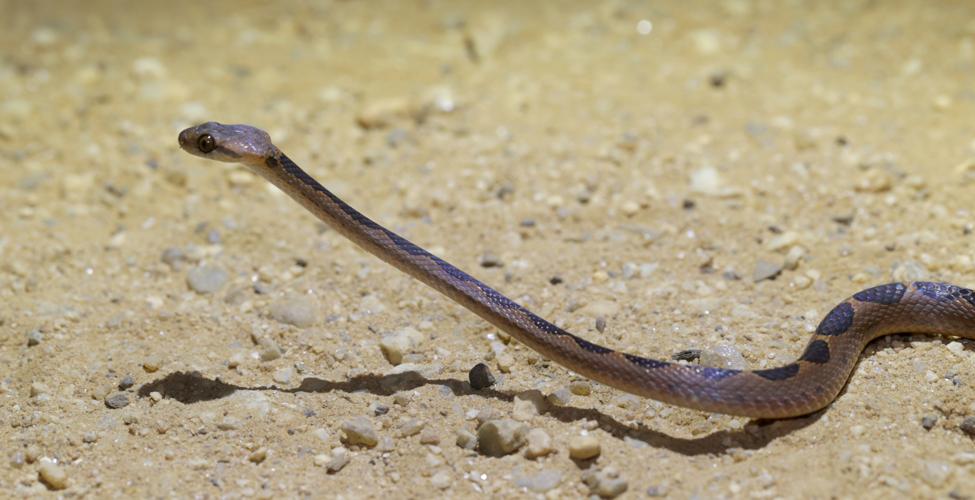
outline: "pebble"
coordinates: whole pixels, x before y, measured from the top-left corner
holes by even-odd
[[[592,493],[603,498],[614,498],[620,495],[626,491],[628,487],[627,481],[619,476],[619,472],[615,468],[607,467],[601,470],[589,469],[584,472],[582,478],[584,483],[588,485]]]
[[[594,458],[600,455],[601,451],[601,445],[594,435],[584,435],[576,436],[569,441],[569,457],[575,460],[586,460]]]
[[[378,443],[378,437],[371,421],[366,416],[359,416],[342,423],[341,428],[344,434],[342,440],[345,443],[351,445],[362,445],[368,447],[375,447]]]
[[[760,260],[756,262],[752,277],[754,282],[757,282],[769,279],[773,279],[781,273],[783,268],[782,264],[769,262],[764,260]]]
[[[53,460],[44,456],[40,461],[38,469],[38,475],[40,480],[52,490],[60,490],[67,487],[68,476],[64,469]]]
[[[571,402],[572,394],[568,388],[563,387],[559,389],[548,395],[546,399],[551,405],[558,406],[567,406]]]
[[[544,469],[533,475],[529,476],[516,476],[515,483],[518,487],[525,488],[534,493],[545,493],[555,488],[562,480],[563,475],[561,471],[550,469]]]
[[[692,191],[703,194],[709,195],[720,196],[725,190],[723,182],[719,173],[714,167],[704,167],[695,171],[691,174],[690,185]]]
[[[704,366],[718,368],[739,370],[743,370],[747,368],[747,364],[741,353],[732,345],[725,343],[720,343],[712,348],[701,350],[699,357],[699,364]]]
[[[485,268],[504,267],[504,262],[498,256],[490,252],[485,252],[480,259],[480,265]]]
[[[906,261],[895,264],[892,274],[893,280],[900,282],[906,282],[923,281],[927,279],[929,274],[927,268],[922,264],[912,260]]]
[[[434,474],[430,479],[431,485],[438,489],[442,489],[441,490],[449,488],[453,480],[449,472],[442,470]]]
[[[600,316],[595,319],[595,326],[596,330],[602,333],[604,332],[607,325],[606,319],[604,317]]]
[[[473,450],[477,445],[477,436],[473,433],[465,429],[459,429],[457,432],[457,437],[455,442],[457,446],[464,449]]]
[[[421,444],[428,445],[439,445],[441,440],[439,435],[435,429],[431,427],[427,427],[421,432],[419,440]]]
[[[268,451],[265,447],[261,447],[251,452],[248,456],[248,461],[257,464],[261,463],[266,460],[268,455]]]
[[[922,427],[926,430],[932,429],[936,424],[938,420],[938,417],[934,415],[927,415],[921,418],[921,423]]]
[[[569,387],[570,393],[580,396],[587,396],[591,394],[591,385],[589,382],[578,380],[570,383]]]
[[[551,437],[542,429],[536,428],[530,430],[526,436],[527,445],[525,455],[528,458],[532,459],[548,455],[555,451],[553,446]]]
[[[196,267],[188,271],[186,279],[188,286],[197,293],[206,294],[217,292],[222,288],[229,278],[228,273],[221,268],[205,265]]]
[[[497,355],[495,360],[498,368],[502,373],[510,373],[515,361],[514,357],[510,354],[506,352],[502,352]]]
[[[120,381],[118,386],[120,390],[125,390],[133,386],[135,382],[134,383],[134,379],[131,375],[127,375]]]
[[[337,447],[331,450],[331,457],[326,466],[328,473],[337,473],[349,463],[350,459],[350,454],[348,449],[344,447]]]
[[[544,395],[538,390],[528,390],[515,395],[514,406],[512,414],[515,420],[523,421],[527,421],[543,412],[547,409],[547,401]]]
[[[766,248],[771,251],[778,251],[794,245],[798,242],[799,238],[798,233],[791,231],[787,231],[770,238],[766,243]]]
[[[27,346],[32,347],[37,345],[41,343],[43,339],[43,336],[40,330],[35,329],[27,333]]]
[[[291,380],[294,375],[294,368],[289,366],[276,370],[273,375],[273,380],[278,383],[283,384],[290,384]]]
[[[513,453],[523,446],[528,429],[526,425],[510,419],[499,419],[486,422],[478,429],[478,447],[485,455],[497,457]]]
[[[484,389],[493,385],[496,381],[488,366],[483,363],[477,363],[469,372],[469,382],[472,388],[476,390]]]
[[[975,417],[970,417],[965,418],[962,422],[959,427],[964,433],[970,436],[975,437]]]
[[[153,373],[159,370],[163,364],[162,359],[158,356],[152,356],[142,362],[144,363],[142,365],[144,370],[148,373]]]
[[[115,409],[119,409],[124,407],[129,404],[129,399],[127,394],[119,392],[107,397],[105,400],[105,404],[108,408]]]
[[[291,294],[280,299],[271,304],[270,309],[270,314],[273,319],[279,322],[302,328],[310,327],[318,322],[318,316],[319,306],[316,300],[312,297],[308,295]]]
[[[403,360],[404,356],[417,346],[423,340],[423,336],[419,331],[412,327],[406,327],[384,336],[381,340],[379,345],[384,356],[390,364],[399,365]]]
[[[186,260],[186,256],[180,248],[171,247],[164,250],[161,256],[161,261],[166,264],[172,269],[179,269]]]
[[[425,424],[422,420],[416,419],[409,419],[402,422],[399,427],[399,433],[400,437],[409,437],[418,434],[424,428]]]

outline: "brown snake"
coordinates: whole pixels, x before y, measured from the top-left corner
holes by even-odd
[[[274,146],[266,132],[247,125],[228,125],[210,122],[186,129],[178,135],[181,148],[194,155],[215,160],[240,163],[270,181],[327,224],[369,252],[406,273],[422,281],[550,359],[589,378],[624,391],[681,406],[708,411],[762,418],[782,418],[808,414],[827,406],[842,390],[866,344],[877,337],[898,332],[938,334],[975,339],[975,291],[948,284],[931,282],[893,283],[862,290],[833,308],[821,322],[798,360],[780,367],[752,371],[726,369],[674,363],[619,352],[589,342],[555,326],[481,282],[359,213],[317,182]]]

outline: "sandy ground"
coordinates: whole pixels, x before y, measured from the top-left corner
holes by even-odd
[[[767,423],[688,410],[632,397],[584,379],[505,338],[479,318],[353,246],[262,180],[236,167],[198,160],[177,149],[178,130],[205,120],[252,123],[268,129],[282,149],[352,205],[578,335],[615,348],[662,358],[687,348],[735,347],[749,367],[771,367],[793,360],[824,313],[850,293],[876,283],[925,278],[975,285],[971,201],[975,195],[975,6],[969,2],[740,2],[306,2],[263,6],[256,2],[2,2],[0,74],[0,496],[129,497],[575,497],[593,494],[709,498],[968,498],[975,495],[975,446],[962,421],[975,415],[975,352],[971,341],[910,336],[888,338],[870,345],[843,395],[825,411],[803,419]],[[534,459],[525,446],[500,458],[461,446],[481,421],[508,418],[533,431]],[[499,379],[491,389],[471,390],[467,371],[483,361]],[[411,341],[398,367],[380,349],[380,341],[391,334]],[[568,447],[582,435],[596,438],[598,458],[573,461]],[[376,446],[348,442],[347,421],[372,429]],[[756,269],[783,267],[777,278],[754,281]]]

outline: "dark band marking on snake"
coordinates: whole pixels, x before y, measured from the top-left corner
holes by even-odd
[[[942,282],[889,283],[860,291],[833,308],[822,321],[799,359],[783,366],[759,370],[732,370],[669,362],[623,353],[581,339],[542,319],[485,284],[366,217],[326,189],[274,146],[266,132],[247,125],[226,125],[210,122],[181,131],[178,144],[193,155],[215,160],[240,163],[271,182],[320,219],[365,250],[428,285],[550,359],[582,375],[624,391],[681,406],[708,411],[764,418],[781,418],[807,414],[828,406],[840,393],[866,344],[878,337],[894,333],[920,333],[975,338],[975,292]]]

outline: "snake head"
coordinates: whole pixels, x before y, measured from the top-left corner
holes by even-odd
[[[204,158],[247,165],[263,165],[267,159],[278,151],[271,141],[269,134],[262,130],[248,125],[230,124],[223,124],[215,122],[208,122],[183,130],[178,137],[180,147],[189,153]]]

